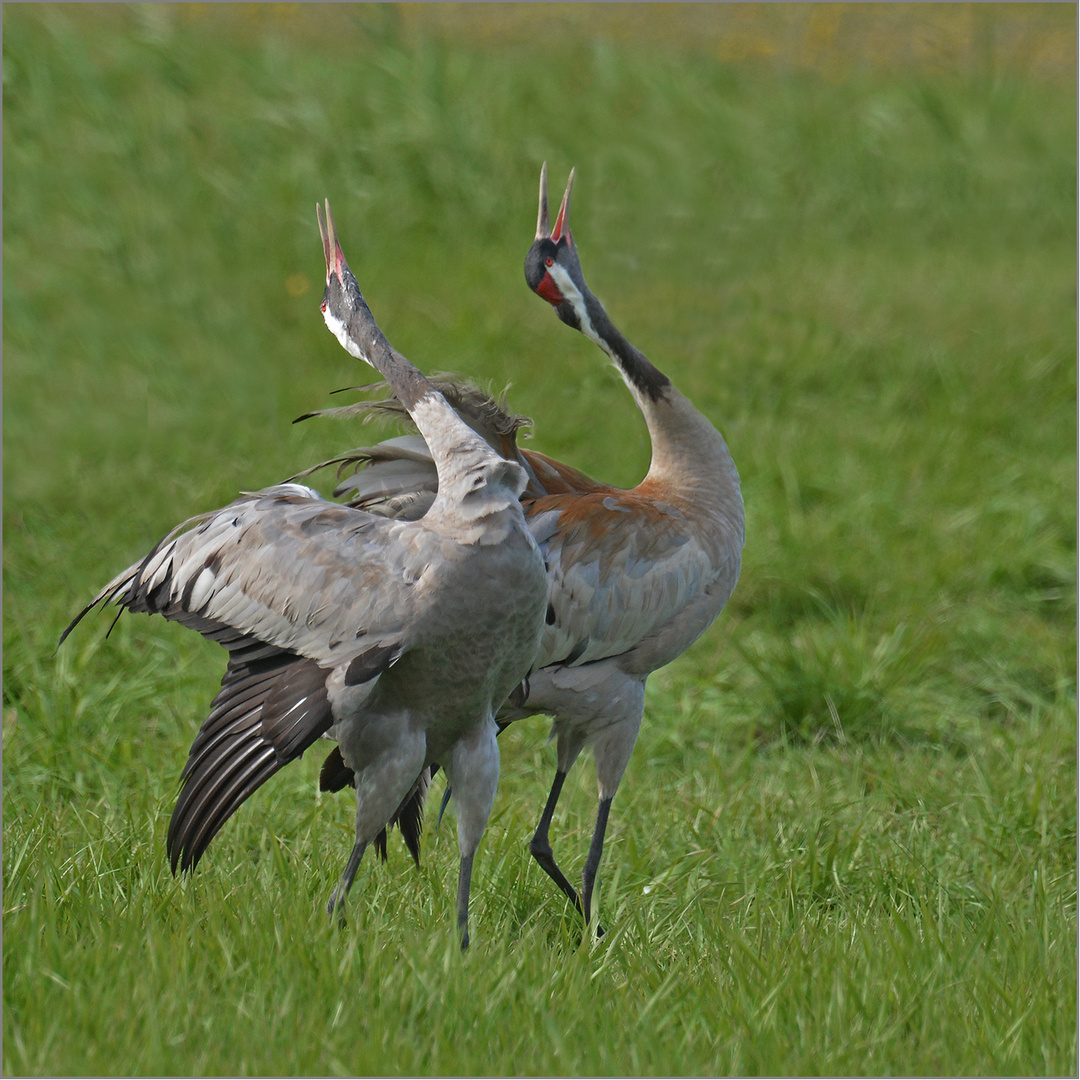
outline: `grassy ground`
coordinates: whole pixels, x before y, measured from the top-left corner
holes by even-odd
[[[1034,5],[1023,39],[1015,9],[986,6],[969,53],[942,71],[908,45],[961,32],[933,6],[891,10],[892,66],[805,63],[770,15],[739,65],[704,33],[681,48],[663,12],[654,44],[574,22],[548,35],[426,34],[416,10],[88,8],[4,7],[4,359],[3,1066],[5,1074],[1076,1074],[1076,1031],[1075,78],[1038,59],[1075,53],[1076,8]],[[533,234],[537,169],[546,157],[556,185],[576,163],[574,230],[591,283],[622,327],[724,430],[741,469],[748,516],[743,580],[715,629],[650,683],[647,720],[614,810],[599,905],[609,936],[589,943],[525,850],[554,766],[539,719],[506,734],[499,799],[477,863],[472,950],[462,958],[453,944],[454,830],[427,835],[419,874],[394,842],[390,866],[361,868],[345,933],[327,926],[321,909],[351,842],[349,798],[316,796],[317,754],[290,767],[228,824],[193,880],[174,881],[164,860],[164,834],[178,775],[223,666],[215,648],[179,628],[134,618],[91,620],[54,656],[57,635],[94,590],[184,517],[281,478],[364,437],[336,422],[289,424],[339,386],[366,379],[326,333],[317,312],[322,266],[312,204],[329,195],[348,256],[390,339],[424,368],[460,371],[500,388],[536,420],[536,446],[616,483],[635,483],[648,463],[645,434],[621,382],[523,286],[520,263]],[[577,874],[588,842],[595,791],[588,766],[576,770],[554,824],[555,849]]]

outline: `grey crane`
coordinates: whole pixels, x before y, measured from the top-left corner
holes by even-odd
[[[715,620],[737,584],[744,541],[744,513],[739,478],[727,445],[712,423],[618,330],[586,283],[568,221],[572,172],[553,228],[549,220],[545,163],[541,173],[537,232],[524,264],[529,287],[554,307],[559,318],[597,344],[618,368],[644,418],[652,443],[651,465],[644,480],[629,491],[602,483],[545,455],[516,446],[515,433],[524,418],[510,416],[474,391],[443,387],[463,416],[504,456],[519,463],[530,477],[522,498],[528,525],[542,550],[550,581],[545,627],[534,669],[515,696],[496,713],[499,726],[536,713],[551,715],[557,744],[556,776],[529,848],[535,859],[588,921],[611,804],[632,752],[642,722],[646,677],[683,653]],[[405,436],[349,452],[332,463],[364,466],[337,489],[354,504],[389,514],[421,515],[438,487],[420,437]],[[555,861],[549,837],[553,815],[569,769],[585,747],[592,747],[598,783],[598,809],[579,894]],[[372,405],[324,411],[354,413]],[[374,408],[393,409],[392,402],[379,402]]]
[[[158,613],[220,642],[230,654],[222,686],[191,748],[166,840],[173,871],[193,869],[222,825],[255,790],[323,735],[334,739],[357,784],[355,844],[327,910],[339,914],[365,850],[436,760],[445,768],[457,794],[460,861],[456,919],[463,947],[468,944],[468,905],[474,856],[493,805],[499,770],[494,712],[531,667],[543,623],[548,588],[542,558],[525,524],[519,497],[528,479],[523,468],[497,454],[461,420],[444,398],[410,362],[393,350],[377,325],[343,256],[327,203],[325,220],[318,214],[328,277],[321,308],[326,324],[348,352],[379,370],[422,434],[438,475],[439,492],[422,521],[395,520],[325,500],[311,488],[290,482],[251,494],[177,527],[146,556],[113,579],[71,623],[64,638],[91,608],[111,602],[128,611]]]

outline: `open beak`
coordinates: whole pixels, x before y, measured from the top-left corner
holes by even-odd
[[[565,235],[568,244],[572,247],[573,243],[568,222],[568,212],[572,187],[575,175],[575,171],[572,167],[552,233],[551,238],[557,243]]]
[[[347,266],[344,256],[337,238],[328,200],[325,201],[325,222],[320,206],[316,205],[317,215],[324,252],[327,271],[327,284],[329,285],[332,275],[337,274],[340,282],[344,283],[343,271]]]
[[[547,173],[546,162],[544,162],[541,171],[539,197],[539,206],[536,239],[550,238],[557,243],[565,235],[568,244],[572,246],[573,242],[567,218],[575,170],[571,169],[566,189],[559,209],[554,228],[549,227],[549,218],[547,188]]]
[[[536,240],[549,238],[551,234],[548,212],[547,181],[547,166],[545,161],[542,165],[539,192],[539,207],[536,236]]]

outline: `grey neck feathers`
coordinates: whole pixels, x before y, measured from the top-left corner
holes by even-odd
[[[375,322],[363,298],[358,301],[348,328],[349,337],[360,349],[364,358],[383,376],[405,408],[411,413],[420,399],[430,391],[428,380],[414,365],[392,347]]]

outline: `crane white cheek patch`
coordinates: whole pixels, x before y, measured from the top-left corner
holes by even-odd
[[[563,267],[556,262],[548,268],[544,281],[550,279],[560,296],[560,301],[565,300],[569,301],[580,315],[584,317],[585,309],[583,297],[571,277]]]
[[[571,304],[578,319],[578,329],[590,340],[604,351],[609,357],[627,386],[636,397],[639,391],[634,385],[613,351],[611,345],[595,329],[589,316],[585,299],[570,276],[563,267],[556,264],[549,268],[547,277],[552,278],[566,300]]]
[[[563,267],[556,263],[550,267],[544,280],[551,279],[561,295],[561,299],[571,304],[578,319],[580,331],[595,343],[606,349],[605,344],[596,333],[590,320],[584,298],[573,280]]]
[[[328,309],[323,311],[324,320],[328,328],[346,351],[355,358],[370,364],[370,361],[357,344],[349,335],[345,323],[335,316]]]

